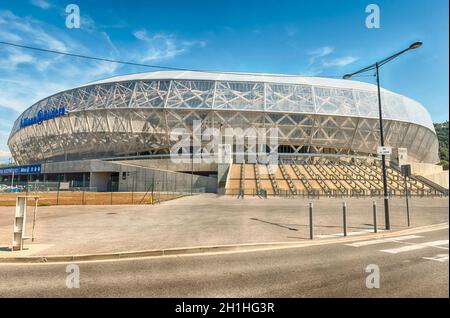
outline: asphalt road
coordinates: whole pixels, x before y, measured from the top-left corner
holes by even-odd
[[[85,263],[78,264],[80,269],[80,288],[66,288],[66,264],[0,265],[0,297],[449,297],[448,229],[442,230],[418,234],[414,237],[401,238],[396,241],[372,241],[353,246],[340,243],[326,245],[252,252],[206,255],[199,255]],[[380,271],[380,288],[367,289],[366,278],[369,274],[364,271],[369,264],[377,264]]]

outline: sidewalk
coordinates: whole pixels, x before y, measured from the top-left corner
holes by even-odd
[[[107,253],[200,246],[277,242],[301,242],[309,239],[308,202],[314,202],[314,220],[316,237],[342,233],[342,199],[321,199],[317,200],[270,198],[266,200],[257,198],[238,199],[234,197],[221,197],[206,194],[190,197],[186,197],[152,206],[89,206],[39,207],[35,242],[25,241],[26,250],[19,252],[12,252],[5,250],[11,243],[12,235],[14,207],[0,207],[0,257],[44,256]],[[413,198],[410,204],[412,227],[448,222],[448,198],[420,199]],[[348,232],[363,232],[372,230],[372,200],[344,198],[347,203]],[[391,222],[392,230],[406,229],[406,213],[404,199],[391,198]],[[378,199],[378,225],[381,230],[384,226],[383,201]],[[27,223],[27,236],[31,231],[31,217]]]

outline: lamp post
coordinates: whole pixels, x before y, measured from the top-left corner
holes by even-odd
[[[378,96],[379,117],[380,135],[380,145],[384,148],[384,141],[383,120],[382,115],[381,94],[379,72],[380,67],[406,52],[412,50],[416,49],[422,46],[422,42],[415,42],[407,48],[396,53],[382,60],[360,70],[353,73],[347,74],[343,76],[343,79],[350,79],[352,76],[374,70],[376,71],[377,90]],[[383,153],[382,158],[382,164],[383,184],[384,200],[385,222],[385,226],[386,230],[390,230],[389,201],[387,182],[387,177],[385,157]]]

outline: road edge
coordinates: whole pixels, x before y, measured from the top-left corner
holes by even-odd
[[[5,264],[23,264],[38,263],[42,264],[51,263],[67,263],[97,261],[106,261],[155,257],[190,255],[199,255],[238,252],[246,252],[275,249],[295,248],[330,244],[354,242],[370,239],[388,238],[389,237],[448,229],[450,225],[447,223],[437,224],[386,232],[372,233],[364,235],[302,241],[303,242],[276,242],[254,243],[205,246],[182,247],[178,248],[159,249],[136,251],[131,251],[108,253],[67,255],[32,256],[14,257],[0,257],[0,265]]]

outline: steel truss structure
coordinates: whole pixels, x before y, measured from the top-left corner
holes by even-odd
[[[379,132],[376,87],[366,83],[318,78],[308,78],[271,75],[238,75],[226,73],[172,72],[165,71],[130,75],[100,81],[59,93],[39,101],[22,113],[15,123],[8,142],[12,154],[18,164],[51,161],[109,157],[146,154],[168,153],[175,141],[170,138],[171,131],[177,127],[192,131],[194,120],[201,120],[203,128],[213,127],[223,131],[228,127],[245,129],[278,127],[279,151],[348,154],[374,156],[379,142]],[[396,148],[408,148],[408,157],[415,161],[436,163],[438,159],[438,142],[430,116],[423,106],[408,98],[383,89],[382,96],[386,145]],[[36,116],[38,112],[65,107],[66,115],[24,127],[20,125],[21,119]]]

